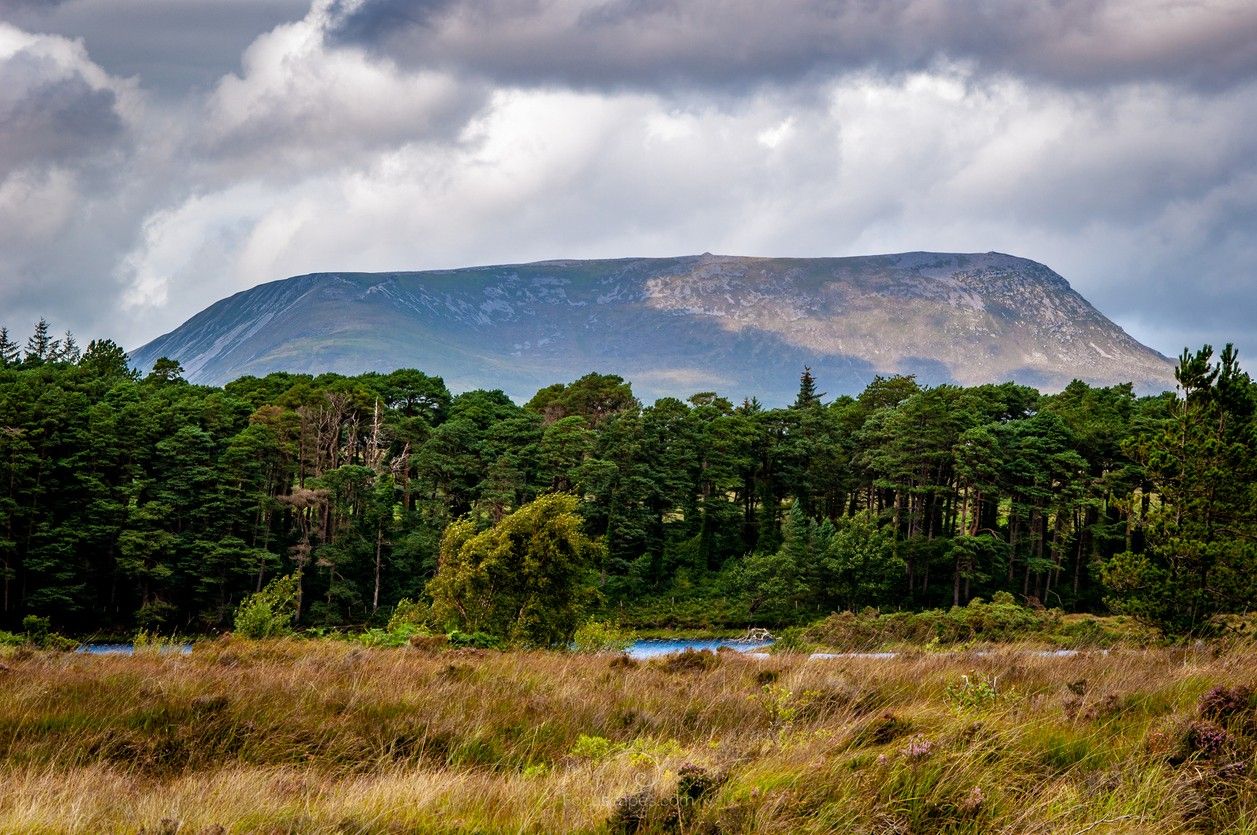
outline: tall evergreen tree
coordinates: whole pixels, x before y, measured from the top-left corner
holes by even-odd
[[[16,366],[21,361],[21,351],[18,345],[11,340],[7,327],[0,327],[0,368]]]
[[[1257,602],[1257,505],[1253,486],[1257,481],[1257,435],[1254,431],[1254,384],[1240,368],[1234,347],[1228,344],[1215,364],[1211,346],[1182,353],[1175,375],[1182,395],[1142,451],[1160,501],[1152,513],[1148,550],[1121,553],[1105,566],[1104,579],[1113,606],[1180,634],[1208,629],[1211,617],[1219,612],[1245,610]]]
[[[50,356],[50,360],[58,362],[76,363],[81,359],[82,353],[72,332],[67,329],[61,339],[54,342],[55,347]]]
[[[825,393],[817,393],[816,382],[810,367],[805,366],[800,378],[799,390],[793,408],[800,409],[810,408],[820,405]]]
[[[41,364],[51,359],[57,350],[57,341],[51,338],[49,323],[41,316],[32,335],[28,338],[24,354],[24,361],[30,365]]]

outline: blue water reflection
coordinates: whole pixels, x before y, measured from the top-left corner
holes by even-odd
[[[741,652],[750,652],[766,649],[773,642],[766,640],[761,641],[732,639],[648,639],[635,642],[626,651],[629,656],[638,659],[644,659],[681,652],[687,649],[697,651],[706,650],[715,651],[722,647]]]

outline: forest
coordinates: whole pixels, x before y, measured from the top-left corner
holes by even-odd
[[[532,534],[509,521],[549,495],[563,496],[589,546],[566,556],[588,592],[577,608],[638,627],[734,627],[802,624],[840,610],[913,610],[960,605],[1005,591],[1021,602],[1073,611],[1127,613],[1176,635],[1203,633],[1220,613],[1246,612],[1257,598],[1257,387],[1239,365],[1235,349],[1183,351],[1176,374],[1179,391],[1140,397],[1127,385],[1096,387],[1078,381],[1051,395],[1014,383],[925,387],[909,376],[876,377],[858,396],[827,397],[810,369],[802,369],[797,400],[781,409],[706,392],[642,404],[619,376],[595,373],[544,388],[521,406],[499,391],[450,392],[441,379],[413,369],[348,376],[275,373],[214,387],[188,384],[178,363],[163,358],[145,373],[130,369],[124,350],[107,339],[79,348],[71,334],[55,339],[43,321],[24,345],[0,329],[0,628],[15,629],[31,614],[70,634],[121,634],[137,629],[200,635],[226,630],[240,601],[284,575],[297,577],[302,627],[360,627],[385,622],[399,601],[427,601],[439,566],[460,544],[497,529],[504,544]]]

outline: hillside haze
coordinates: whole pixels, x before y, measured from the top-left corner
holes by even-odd
[[[516,398],[527,398],[540,387],[595,371],[623,375],[644,399],[714,390],[736,399],[753,395],[773,406],[793,399],[802,366],[811,365],[823,389],[832,395],[860,390],[876,374],[911,373],[927,384],[1017,381],[1049,391],[1078,378],[1094,384],[1133,382],[1142,393],[1173,389],[1173,362],[1130,337],[1043,264],[1004,254],[913,253],[843,258],[759,258],[710,255],[609,260],[569,260],[421,272],[312,274],[271,282],[223,299],[130,355],[134,366],[146,371],[162,355],[180,361],[190,381],[213,384],[274,371],[352,374],[411,366],[444,378],[451,389],[500,388]]]

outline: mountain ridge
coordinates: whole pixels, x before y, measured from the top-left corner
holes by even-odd
[[[226,297],[131,354],[133,363],[142,369],[164,354],[180,361],[193,382],[221,383],[238,376],[272,371],[360,373],[412,366],[446,378],[452,389],[499,388],[524,399],[539,387],[596,371],[622,374],[645,396],[687,395],[704,389],[780,403],[791,398],[802,365],[811,365],[831,394],[860,390],[874,374],[914,373],[926,383],[1019,382],[1055,390],[1075,378],[1098,384],[1129,382],[1148,392],[1173,388],[1172,361],[1133,339],[1071,288],[1068,281],[1041,263],[1002,253],[911,253],[822,258],[776,258],[703,254],[665,258],[569,259],[425,271],[312,273],[271,281]]]

